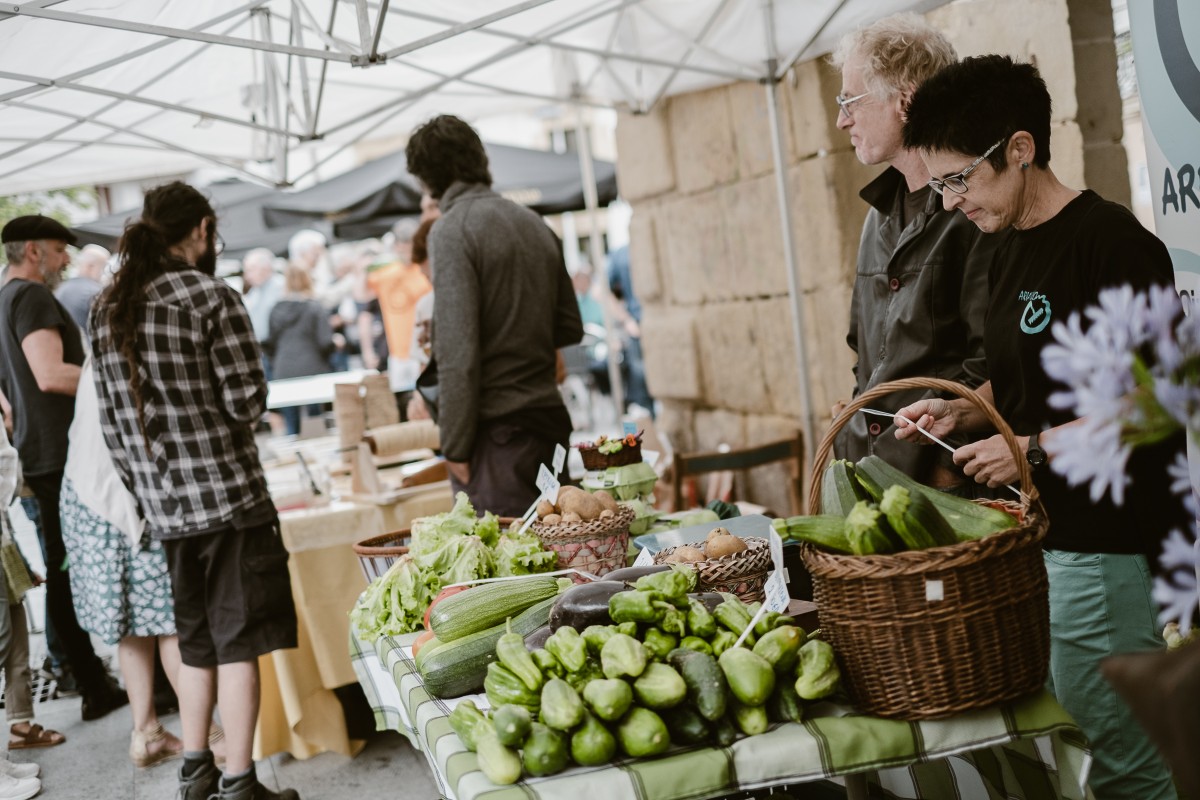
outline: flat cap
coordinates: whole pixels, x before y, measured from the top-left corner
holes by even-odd
[[[29,215],[15,218],[6,224],[0,234],[0,243],[46,240],[62,241],[72,245],[76,244],[76,236],[66,227],[58,221],[44,215]]]

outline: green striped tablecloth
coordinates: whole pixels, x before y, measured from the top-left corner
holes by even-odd
[[[448,725],[447,714],[460,699],[440,700],[427,693],[411,659],[413,635],[378,640],[373,647],[350,636],[351,655],[358,678],[373,708],[378,729],[399,731],[427,756],[443,796],[460,800],[507,800],[643,798],[647,800],[697,800],[766,787],[824,780],[861,772],[888,797],[997,800],[1091,799],[1091,792],[1081,787],[1092,759],[1086,741],[1076,724],[1049,694],[1043,693],[1008,706],[968,713],[944,720],[909,723],[851,714],[849,709],[827,704],[817,708],[817,715],[802,722],[776,725],[766,734],[740,739],[729,748],[675,749],[659,758],[618,761],[601,768],[574,768],[553,777],[527,780],[506,788],[494,785],[479,771],[475,755],[467,750]],[[487,707],[483,695],[470,695],[481,708]]]

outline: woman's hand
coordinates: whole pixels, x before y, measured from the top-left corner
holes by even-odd
[[[916,421],[916,426],[940,438],[944,438],[957,428],[957,420],[950,402],[943,399],[933,398],[919,401],[899,410],[894,419],[896,430],[895,434],[896,438],[926,445],[932,441],[915,430],[908,420]]]
[[[958,448],[953,455],[954,462],[961,467],[966,475],[973,478],[977,483],[986,484],[992,488],[1014,483],[1019,479],[1018,466],[1011,451],[1001,435],[995,435],[987,439]],[[1018,437],[1019,442],[1024,438],[1027,448],[1027,437]]]

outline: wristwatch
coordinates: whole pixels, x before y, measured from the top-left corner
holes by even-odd
[[[1039,445],[1039,433],[1034,433],[1029,438],[1026,456],[1028,463],[1035,468],[1039,467],[1046,463],[1047,459],[1046,453]]]

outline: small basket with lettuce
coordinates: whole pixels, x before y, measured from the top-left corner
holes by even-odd
[[[355,633],[364,640],[413,632],[421,627],[427,607],[444,586],[485,578],[527,575],[557,570],[557,554],[543,548],[540,540],[531,533],[521,534],[516,530],[502,530],[500,518],[489,512],[478,518],[466,494],[459,492],[452,511],[414,520],[407,552],[399,555],[381,576],[372,581],[351,612],[351,620]]]

